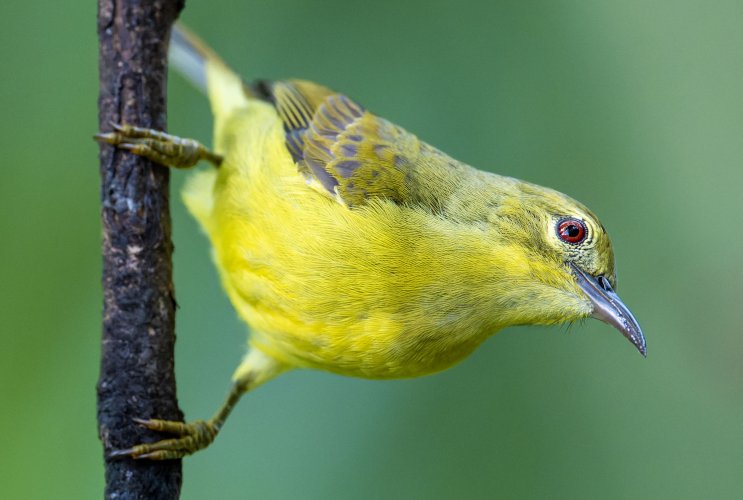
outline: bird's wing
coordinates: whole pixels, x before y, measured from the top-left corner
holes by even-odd
[[[476,171],[419,140],[416,136],[384,119],[374,115],[347,97],[322,86],[302,80],[263,81],[248,85],[205,44],[181,25],[172,28],[171,59],[175,67],[198,87],[208,93],[215,118],[215,152],[224,152],[223,132],[233,111],[248,106],[252,97],[273,103],[284,125],[286,147],[311,186],[351,207],[361,206],[375,198],[385,198],[400,204],[421,206],[434,211],[441,211],[451,197],[467,180],[478,175]]]
[[[274,105],[284,124],[287,148],[296,162],[299,170],[314,184],[349,207],[361,206],[373,198],[385,198],[401,204],[414,202],[416,165],[424,145],[413,135],[388,121],[374,115],[346,96],[310,82],[293,80],[292,81],[258,82],[250,87],[251,91]]]

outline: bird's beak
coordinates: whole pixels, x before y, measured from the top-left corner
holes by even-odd
[[[577,280],[578,284],[591,301],[594,307],[592,317],[596,318],[617,328],[638,350],[642,355],[646,357],[646,342],[638,322],[619,297],[613,290],[608,280],[602,276],[595,277],[586,273],[574,264],[570,263],[571,268]]]

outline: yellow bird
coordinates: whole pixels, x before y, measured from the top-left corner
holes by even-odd
[[[112,132],[98,134],[95,138],[172,167],[189,168],[203,158],[217,167],[194,174],[183,193],[185,203],[209,236],[223,285],[236,310],[252,329],[248,351],[233,376],[234,383],[227,401],[211,419],[185,423],[150,419],[136,421],[149,428],[174,434],[176,438],[117,451],[112,455],[156,459],[180,458],[211,444],[240,395],[293,368],[315,368],[351,376],[384,379],[422,376],[448,368],[463,359],[495,332],[512,325],[565,323],[593,316],[614,326],[645,356],[647,346],[639,325],[615,292],[614,254],[605,229],[590,210],[562,193],[523,181],[477,170],[452,158],[398,126],[370,112],[346,96],[319,85],[301,80],[245,82],[202,42],[181,27],[173,29],[171,59],[177,68],[208,94],[214,116],[214,152],[195,141],[126,125],[116,125]]]

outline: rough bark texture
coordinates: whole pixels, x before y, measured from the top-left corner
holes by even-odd
[[[103,241],[103,279],[104,299],[101,370],[98,385],[98,423],[105,456],[111,451],[166,437],[139,427],[132,421],[132,417],[182,420],[182,414],[177,405],[174,372],[174,319],[175,305],[172,278],[169,201],[169,174],[166,168],[105,144],[100,153]],[[166,69],[168,41],[171,27],[183,5],[183,0],[99,0],[98,23],[100,58],[99,126],[102,131],[109,131],[111,122],[124,123],[166,130]],[[106,499],[153,499],[178,498],[182,479],[181,460],[158,462],[128,459],[106,460]]]

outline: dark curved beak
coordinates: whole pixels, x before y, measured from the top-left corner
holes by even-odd
[[[602,276],[595,277],[586,273],[573,263],[568,263],[577,279],[578,284],[594,305],[593,317],[613,326],[621,332],[637,349],[642,355],[646,357],[646,342],[640,326],[632,314],[612,288],[608,280]]]

